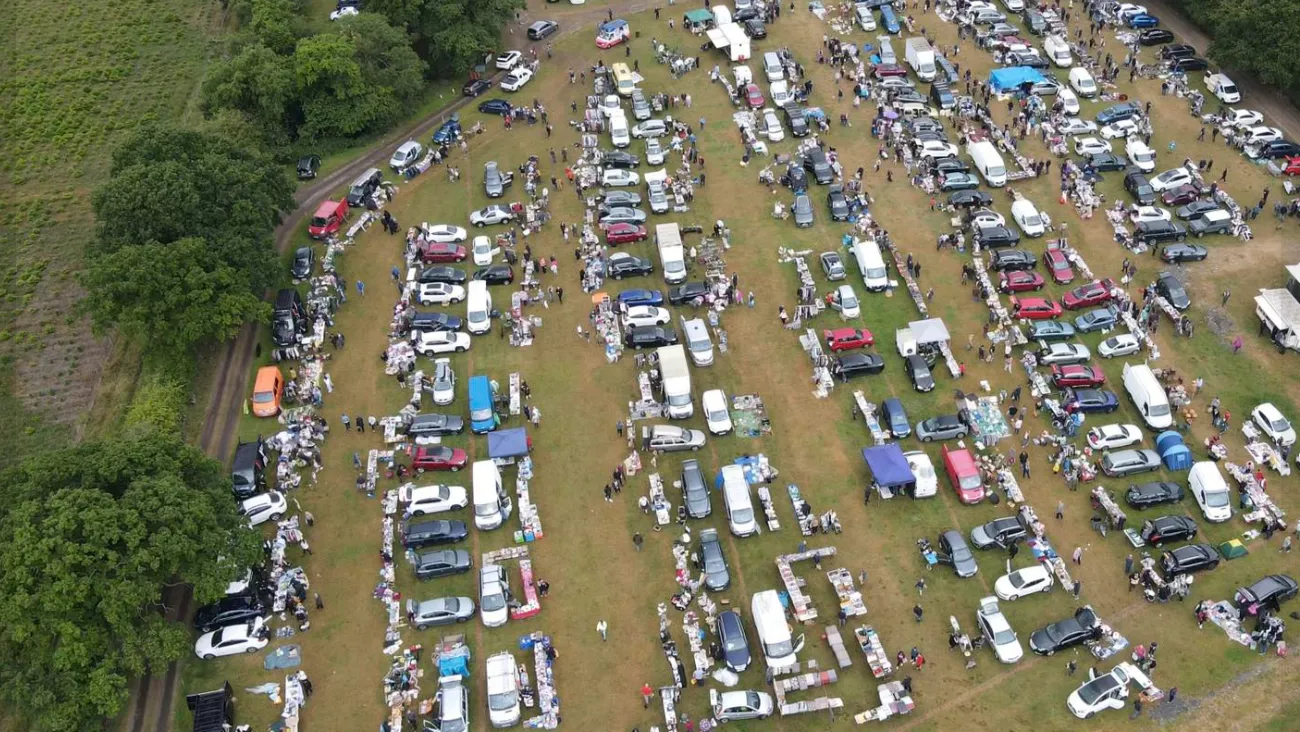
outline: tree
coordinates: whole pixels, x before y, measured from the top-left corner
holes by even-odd
[[[297,124],[297,91],[291,59],[280,55],[261,42],[254,42],[243,47],[233,58],[216,63],[203,84],[203,102],[206,112],[211,116],[219,110],[236,110],[262,131],[262,135],[272,145],[284,144]]]
[[[439,79],[462,75],[482,60],[485,55],[498,47],[501,32],[517,11],[524,7],[524,0],[374,0],[366,9],[386,16],[392,24],[404,28],[413,36],[415,50],[426,63],[430,75]]]
[[[381,15],[374,13],[363,13],[354,17],[343,19],[338,25],[337,33],[351,41],[355,50],[355,57],[365,83],[388,90],[398,103],[406,103],[415,99],[423,89],[426,65],[412,49],[404,31],[389,24]]]
[[[189,650],[190,632],[181,624],[165,622],[161,612],[164,586],[179,579],[193,584],[197,602],[206,603],[220,597],[226,584],[260,557],[259,540],[232,508],[229,480],[219,464],[174,437],[151,432],[138,439],[90,444],[42,456],[0,474],[6,489],[0,496],[0,658],[0,695],[39,730],[91,729],[119,712],[127,698],[129,678],[160,669]]]
[[[251,0],[251,17],[248,28],[260,42],[278,54],[286,54],[292,51],[298,36],[295,30],[297,19],[293,3],[288,0]]]

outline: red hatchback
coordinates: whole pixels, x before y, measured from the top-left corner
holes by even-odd
[[[748,84],[745,90],[745,93],[747,102],[752,109],[758,109],[763,107],[765,103],[764,97],[759,87],[754,84]]]
[[[1300,157],[1287,158],[1283,174],[1290,176],[1300,175]]]
[[[616,223],[610,225],[606,230],[606,243],[611,244],[632,243],[646,240],[648,236],[646,227],[628,223]]]
[[[1050,248],[1044,252],[1043,258],[1054,281],[1058,284],[1067,284],[1073,281],[1075,275],[1070,262],[1064,251]]]
[[[907,74],[907,70],[901,66],[894,64],[879,64],[874,67],[874,74],[879,79],[890,77],[905,77]]]
[[[468,464],[468,456],[465,450],[443,446],[433,446],[431,447],[420,447],[416,449],[412,462],[412,467],[419,472],[430,471],[457,471]]]
[[[998,289],[1004,293],[1010,293],[1039,290],[1044,287],[1045,281],[1043,277],[1035,272],[1023,271],[1000,272]]]
[[[1062,311],[1061,306],[1054,301],[1046,298],[1024,298],[1010,297],[1014,317],[1035,320],[1044,320],[1054,318],[1060,315]]]
[[[1111,292],[1115,287],[1115,283],[1111,278],[1099,281],[1094,281],[1076,288],[1065,294],[1062,299],[1062,304],[1066,309],[1075,310],[1109,302],[1112,298]]]
[[[823,334],[828,348],[832,351],[844,351],[874,345],[874,337],[872,333],[864,329],[846,328],[831,330],[824,330]]]
[[[1059,388],[1074,387],[1099,387],[1105,383],[1105,375],[1099,368],[1086,365],[1058,365],[1052,367],[1052,376],[1054,384]]]
[[[467,249],[462,245],[451,243],[428,243],[422,251],[422,260],[427,263],[456,263],[463,262],[467,256]]]
[[[1185,184],[1174,189],[1165,191],[1161,196],[1162,202],[1167,206],[1179,206],[1188,204],[1200,199],[1200,190],[1196,185],[1190,184]]]

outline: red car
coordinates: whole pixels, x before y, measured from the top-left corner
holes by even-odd
[[[894,64],[879,64],[874,67],[874,74],[879,79],[890,77],[905,77],[907,74],[907,70],[901,66]]]
[[[1076,288],[1065,294],[1062,299],[1063,307],[1070,310],[1076,310],[1109,302],[1112,298],[1111,292],[1116,286],[1112,279],[1108,278],[1100,281],[1095,280],[1089,283]]]
[[[422,252],[422,260],[426,263],[456,263],[463,262],[467,257],[467,249],[462,245],[451,243],[428,243]]]
[[[1300,175],[1300,157],[1293,157],[1286,160],[1286,164],[1283,170],[1283,174],[1289,176]]]
[[[1004,293],[1010,293],[1040,290],[1045,284],[1044,278],[1035,272],[1023,271],[1005,271],[1000,273],[998,290]]]
[[[1105,383],[1105,376],[1101,369],[1086,365],[1058,365],[1052,367],[1052,376],[1054,384],[1059,388],[1072,387],[1099,387]]]
[[[1060,315],[1062,311],[1061,306],[1054,301],[1046,298],[1024,298],[1010,297],[1014,317],[1035,320],[1044,320],[1054,318]]]
[[[1070,262],[1064,251],[1050,248],[1045,251],[1043,258],[1054,281],[1058,284],[1067,284],[1073,281],[1075,275]]]
[[[606,244],[615,244],[639,242],[648,239],[647,227],[628,223],[616,223],[609,226],[606,230]]]
[[[758,109],[764,107],[765,100],[759,87],[754,84],[748,84],[745,89],[745,93],[747,102],[752,109]]]
[[[832,351],[844,351],[874,345],[874,337],[871,332],[863,329],[846,328],[831,330],[824,330],[823,334],[828,348]]]
[[[457,471],[468,464],[468,456],[465,450],[443,446],[417,447],[411,466],[418,472],[431,471]]]
[[[1166,191],[1162,194],[1161,199],[1166,206],[1180,206],[1190,203],[1199,199],[1200,195],[1200,191],[1198,187],[1192,184],[1185,184],[1174,189]]]

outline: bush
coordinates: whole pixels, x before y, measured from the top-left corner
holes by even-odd
[[[173,437],[181,435],[189,400],[189,387],[187,382],[163,373],[152,372],[143,374],[126,413],[125,424],[129,430],[153,429],[159,434]]]

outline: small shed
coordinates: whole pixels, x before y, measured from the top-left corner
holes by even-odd
[[[714,26],[714,17],[710,10],[702,8],[699,8],[687,11],[683,17],[683,28],[696,34]]]
[[[1166,469],[1182,471],[1190,470],[1193,463],[1193,457],[1191,451],[1184,442],[1182,436],[1178,432],[1170,430],[1158,434],[1155,441],[1157,451]]]
[[[887,498],[892,497],[896,492],[910,489],[915,483],[915,477],[901,447],[893,442],[889,444],[863,448],[862,455],[872,476],[872,487],[879,491],[882,497]]]

